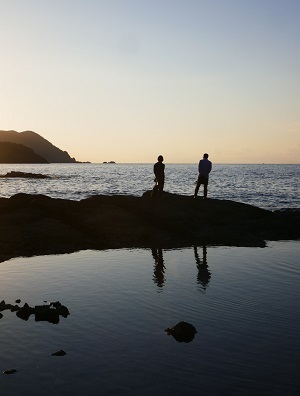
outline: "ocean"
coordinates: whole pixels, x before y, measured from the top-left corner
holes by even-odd
[[[0,176],[12,171],[17,171],[46,174],[52,177],[48,179],[28,179],[0,178],[0,197],[8,197],[21,192],[31,194],[43,194],[51,197],[75,200],[81,200],[92,195],[103,194],[113,195],[118,194],[141,196],[144,192],[153,188],[153,164],[49,164],[35,165],[21,164],[5,165],[1,164],[0,169]],[[208,193],[209,198],[232,200],[271,210],[284,209],[300,209],[299,183],[300,165],[270,165],[262,164],[258,165],[214,164],[210,177]],[[165,172],[166,176],[165,185],[165,191],[172,193],[193,196],[197,176],[197,164],[166,164]],[[201,195],[201,188],[198,194]]]
[[[58,301],[69,309],[70,314],[53,323],[33,314],[26,318],[19,317],[8,307],[0,311],[0,390],[4,396],[100,396],[172,396],[176,395],[243,396],[298,396],[300,388],[299,370],[300,364],[300,312],[299,308],[300,294],[300,241],[293,241],[268,241],[265,248],[252,248],[217,246],[192,246],[181,249],[121,249],[97,251],[88,250],[69,254],[16,258],[0,263],[0,301],[21,307],[26,303],[33,307]],[[49,174],[51,179],[16,179],[0,178],[2,197],[9,197],[17,193],[44,194],[52,197],[79,200],[95,194],[129,194],[139,196],[153,187],[153,164],[52,164],[48,165],[0,165],[0,174],[15,171]],[[228,199],[246,203],[271,210],[300,208],[299,191],[299,165],[216,165],[211,174],[209,186],[209,198]],[[166,164],[166,191],[186,195],[193,195],[197,174],[197,165]],[[197,332],[192,340],[180,342],[164,331],[182,321],[192,324]],[[55,351],[65,350],[66,356],[51,356]]]

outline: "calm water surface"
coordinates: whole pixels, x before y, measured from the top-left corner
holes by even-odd
[[[299,261],[300,241],[290,242],[270,242],[267,248],[199,247],[176,250],[143,249],[104,251],[86,251],[65,255],[18,258],[0,264],[1,299],[11,304],[18,298],[32,306],[48,301],[58,300],[69,308],[71,314],[56,324],[35,321],[33,316],[26,322],[9,311],[4,311],[0,324],[1,347],[0,352],[1,371],[10,368],[19,370],[14,375],[0,375],[0,393],[6,396],[81,395],[209,395],[299,395],[300,340],[299,336],[300,316]],[[179,344],[172,336],[167,336],[164,329],[183,320],[192,323],[198,331],[193,341]],[[49,354],[63,348],[68,354],[63,357],[54,357]]]

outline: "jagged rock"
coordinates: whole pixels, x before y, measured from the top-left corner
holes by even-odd
[[[59,323],[60,317],[62,315],[65,319],[70,313],[68,308],[61,304],[59,301],[44,305],[38,305],[34,307],[30,307],[26,302],[22,307],[17,306],[19,305],[6,304],[3,299],[0,303],[0,311],[9,310],[13,312],[16,312],[16,316],[23,320],[27,321],[31,315],[35,315],[35,321],[46,321],[55,324]],[[4,315],[0,314],[0,319]]]
[[[50,306],[54,307],[59,315],[60,315],[66,318],[69,314],[70,314],[68,308],[60,303],[59,301],[55,302],[50,303]]]
[[[19,310],[19,306],[18,305],[6,304],[4,300],[3,299],[0,303],[0,312],[6,310],[10,310],[12,312],[18,311]]]
[[[4,300],[3,299],[0,303],[0,312],[6,309],[5,306],[6,308],[6,304]]]
[[[57,324],[58,324],[60,319],[59,316],[58,312],[54,309],[49,308],[47,309],[37,309],[35,312],[35,320],[36,322],[41,321],[46,321],[50,323]]]
[[[34,312],[34,308],[29,307],[29,306],[26,302],[23,307],[19,309],[16,313],[16,316],[23,320],[27,321],[29,318]]]

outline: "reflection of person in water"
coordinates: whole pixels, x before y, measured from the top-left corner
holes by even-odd
[[[154,259],[155,262],[154,267],[154,272],[153,279],[159,288],[162,288],[164,285],[165,279],[164,275],[165,271],[165,267],[163,257],[162,249],[160,248],[152,248],[152,255]]]
[[[200,259],[197,246],[194,246],[194,252],[197,269],[198,269],[197,282],[201,287],[205,291],[208,286],[209,281],[210,283],[211,274],[208,268],[207,259],[207,247],[203,245],[203,256],[202,260]]]

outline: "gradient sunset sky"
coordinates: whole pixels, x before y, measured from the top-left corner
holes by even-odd
[[[0,98],[0,130],[33,130],[80,161],[100,162],[113,160],[119,163],[155,162],[158,154],[163,154],[166,163],[196,163],[206,151],[214,163],[300,163],[300,0],[35,0],[0,0],[0,41],[1,49]]]

